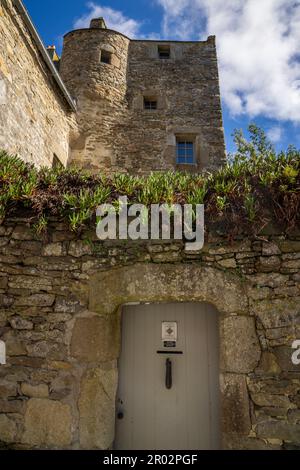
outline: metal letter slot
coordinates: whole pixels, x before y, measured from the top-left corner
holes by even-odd
[[[184,353],[181,351],[173,351],[163,350],[161,351],[157,351],[157,354],[161,354],[174,355],[181,355]]]
[[[170,359],[168,358],[166,361],[166,387],[167,389],[171,389],[172,387],[172,363]]]

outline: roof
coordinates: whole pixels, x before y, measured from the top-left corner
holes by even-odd
[[[13,4],[18,11],[31,34],[36,45],[43,58],[45,63],[49,70],[54,80],[58,86],[68,104],[72,111],[76,112],[76,106],[75,102],[71,96],[60,76],[47,51],[42,41],[40,36],[35,27],[22,1],[23,0],[13,0]]]

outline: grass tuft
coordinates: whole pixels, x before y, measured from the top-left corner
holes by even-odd
[[[125,174],[116,174],[109,177],[100,174],[94,175],[77,168],[69,169],[36,169],[15,156],[10,156],[5,151],[0,152],[0,221],[25,211],[29,212],[37,233],[42,233],[46,231],[49,218],[53,216],[68,222],[70,229],[76,231],[95,223],[95,211],[97,206],[104,203],[109,203],[117,207],[119,196],[127,195],[129,204],[140,203],[147,205],[158,203],[175,204],[205,204],[206,225],[224,225],[229,237],[242,233],[257,235],[268,222],[277,221],[285,232],[299,227],[300,207],[300,152],[291,146],[284,152],[277,153],[261,129],[252,124],[249,128],[250,137],[247,141],[241,131],[235,131],[236,152],[229,156],[228,163],[218,171],[213,174],[200,175],[175,172],[161,172],[153,173],[147,177],[138,177]]]

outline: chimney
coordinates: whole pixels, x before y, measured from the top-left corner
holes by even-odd
[[[60,59],[56,51],[56,46],[54,45],[47,47],[47,51],[53,63],[58,71],[59,71]]]
[[[107,29],[107,27],[105,21],[103,17],[99,17],[99,18],[92,19],[90,23],[90,28],[95,29],[93,28],[100,29]]]

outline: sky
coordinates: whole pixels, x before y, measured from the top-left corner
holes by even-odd
[[[278,150],[286,149],[290,143],[300,148],[300,0],[112,0],[23,0],[46,46],[55,44],[61,52],[64,34],[72,29],[88,27],[91,18],[103,16],[109,28],[117,30],[132,38],[142,39],[191,40],[205,40],[210,35],[216,35],[226,144],[228,153],[234,150],[232,135],[235,128],[244,130],[247,136],[247,125],[254,122],[265,130],[268,136]]]

